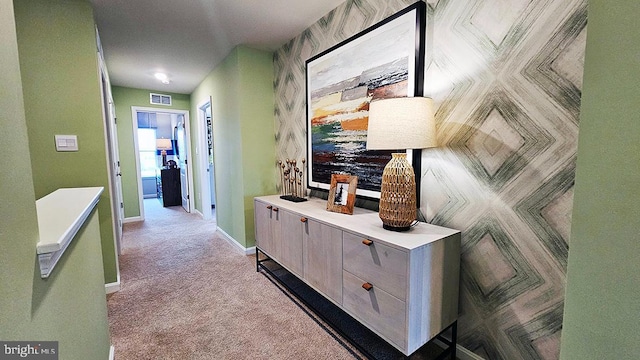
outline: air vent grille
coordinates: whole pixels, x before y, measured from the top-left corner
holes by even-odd
[[[170,95],[158,94],[154,93],[150,93],[150,103],[152,104],[170,106],[172,105],[172,100]]]

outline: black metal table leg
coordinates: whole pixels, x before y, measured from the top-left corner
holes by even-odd
[[[452,342],[450,346],[451,348],[451,355],[450,359],[452,360],[456,360],[457,340],[457,320],[453,323],[452,328]]]
[[[256,271],[259,272],[260,270],[259,263],[260,265],[259,258],[259,253],[260,251],[258,247],[256,245]]]

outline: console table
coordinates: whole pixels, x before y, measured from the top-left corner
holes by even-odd
[[[331,302],[404,354],[408,356],[449,327],[453,328],[453,340],[449,342],[451,358],[455,359],[456,325],[458,310],[460,251],[460,231],[424,223],[420,223],[407,232],[395,232],[384,230],[377,212],[356,208],[353,215],[348,215],[326,211],[326,200],[314,199],[300,203],[285,201],[275,195],[254,198],[255,212],[256,257],[258,272],[266,259],[275,261]],[[260,260],[260,253],[267,258]]]

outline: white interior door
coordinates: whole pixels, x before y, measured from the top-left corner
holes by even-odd
[[[178,145],[178,164],[180,171],[182,202],[182,207],[188,212],[190,212],[189,197],[188,166],[189,166],[187,158],[189,149],[188,149],[185,137],[185,120],[183,115],[178,115],[178,122],[176,128],[176,138]]]
[[[114,208],[116,215],[116,241],[118,255],[121,255],[121,242],[123,229],[124,213],[124,204],[123,200],[121,174],[117,135],[117,123],[115,115],[115,107],[112,99],[109,99],[110,124],[110,128],[108,132],[110,132],[108,141],[111,143],[111,165],[113,169],[112,174],[114,174],[113,185],[114,193]]]
[[[100,55],[99,58],[101,81],[101,89],[103,104],[103,114],[105,127],[107,160],[109,165],[109,183],[112,208],[112,213],[114,225],[115,245],[117,254],[121,255],[121,242],[123,229],[124,211],[121,176],[117,135],[117,128],[115,112],[115,106],[112,98],[108,74]]]

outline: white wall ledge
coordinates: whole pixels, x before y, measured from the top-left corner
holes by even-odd
[[[95,207],[104,188],[100,187],[87,187],[85,188],[67,188],[59,189],[36,201],[36,206],[40,238],[36,247],[42,278],[47,278],[62,255]]]

